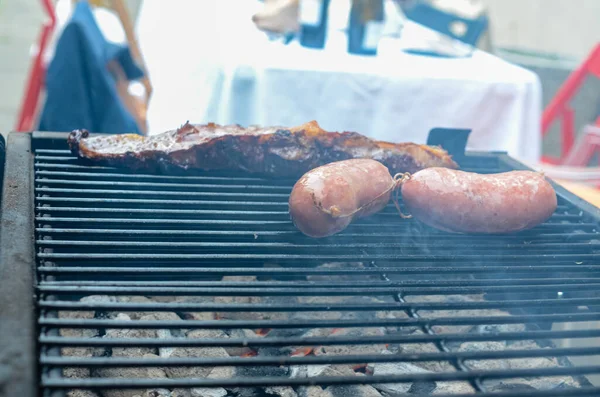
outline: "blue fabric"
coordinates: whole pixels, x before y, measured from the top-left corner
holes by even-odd
[[[105,39],[96,22],[89,4],[85,1],[80,1],[77,5],[70,20],[64,29],[58,41],[53,59],[48,68],[46,76],[46,98],[38,129],[42,131],[70,131],[74,129],[86,129],[92,132],[113,133],[141,133],[134,119],[120,99],[116,88],[115,79],[106,67],[110,61],[118,61],[129,80],[140,79],[144,75],[142,70],[135,64],[128,47],[110,43]]]
[[[426,3],[418,3],[404,11],[407,18],[436,31],[468,44],[475,46],[482,34],[486,31],[488,24],[488,18],[484,15],[476,19],[469,19],[445,12],[434,7]],[[453,22],[461,22],[465,24],[467,28],[466,33],[462,36],[455,35],[451,30],[450,27]]]

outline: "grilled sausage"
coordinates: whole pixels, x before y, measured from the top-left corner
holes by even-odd
[[[313,237],[325,237],[341,231],[347,227],[354,219],[373,214],[384,208],[389,201],[394,181],[386,166],[374,160],[368,159],[352,159],[332,163],[313,169],[302,176],[294,186],[289,199],[289,211],[294,224],[304,234]]]
[[[552,186],[541,173],[529,171],[516,171],[486,175],[435,167],[419,171],[403,184],[401,190],[404,203],[410,214],[427,225],[446,231],[460,233],[507,233],[529,229],[546,221],[553,213],[557,206],[557,196]]]

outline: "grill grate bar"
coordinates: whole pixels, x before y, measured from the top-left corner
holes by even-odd
[[[364,243],[353,244],[349,243],[343,244],[298,244],[282,242],[199,242],[175,241],[116,241],[94,240],[37,240],[36,243],[40,246],[65,246],[69,247],[76,246],[94,247],[98,246],[121,247],[146,247],[167,248],[171,247],[200,248],[263,248],[280,248],[306,250],[323,249],[323,248],[334,249],[369,248],[374,249],[409,248],[424,248],[431,245],[427,244],[379,243],[372,244]],[[503,244],[483,244],[475,245],[469,242],[464,242],[458,246],[480,250],[486,250],[490,248],[522,249],[529,248],[547,248],[554,252],[560,247],[564,247],[564,243]],[[600,243],[569,243],[569,249],[585,249],[595,248],[600,249]],[[440,243],[435,245],[436,248],[449,248],[456,245]]]
[[[41,316],[38,321],[41,326],[68,328],[87,328],[164,329],[255,329],[275,328],[279,329],[294,328],[370,328],[392,326],[424,326],[459,325],[516,324],[555,323],[592,321],[600,319],[600,313],[571,313],[563,314],[523,315],[501,316],[459,317],[380,319],[367,321],[363,320],[318,320],[314,321],[300,320],[205,320],[156,320],[152,321],[134,320],[127,321],[96,319],[57,319]]]
[[[355,287],[351,288],[313,288],[309,289],[295,288],[261,288],[251,287],[245,288],[223,287],[180,287],[166,290],[162,287],[131,287],[77,286],[51,286],[43,284],[37,288],[39,292],[58,295],[65,294],[144,295],[152,296],[177,295],[204,296],[299,296],[303,295],[320,296],[374,296],[394,294],[401,288],[406,295],[434,295],[441,294],[445,295],[468,294],[524,292],[524,293],[547,292],[554,293],[572,291],[597,291],[600,287],[600,283],[581,283],[579,284],[519,285],[496,286],[492,285],[473,287],[466,286],[450,287],[405,287],[399,286],[391,288],[384,286],[380,288]]]
[[[284,287],[299,288],[309,288],[313,291],[320,291],[316,288],[323,288],[350,291],[344,288],[355,287],[365,288],[369,292],[376,292],[376,288],[386,288],[395,287],[400,288],[411,287],[426,288],[441,286],[494,286],[503,285],[546,286],[550,287],[598,283],[600,278],[561,279],[549,278],[537,278],[533,279],[505,279],[451,280],[445,280],[361,281],[341,282],[295,281],[266,281],[244,282],[218,281],[145,281],[141,282],[131,281],[107,281],[79,282],[75,285],[70,282],[53,281],[41,283],[40,291],[52,291],[56,288],[105,287],[131,288],[162,287],[175,287],[172,292],[179,292],[179,287],[192,288],[217,288],[221,290],[227,290],[232,289],[234,293],[241,289],[272,288],[275,293],[281,291]]]
[[[565,375],[588,374],[600,372],[600,366],[583,366],[576,368],[557,368],[481,371],[446,373],[429,373],[405,375],[384,375],[364,377],[350,376],[341,376],[301,378],[264,377],[217,379],[196,379],[192,378],[182,379],[128,379],[116,378],[60,379],[53,379],[46,377],[42,377],[42,386],[53,389],[92,388],[109,388],[116,383],[121,387],[129,389],[133,388],[188,387],[245,387],[331,385],[397,383],[444,381],[466,381],[483,377],[487,379],[505,379],[515,377],[555,376]],[[591,395],[595,396],[599,394],[586,394],[587,389],[575,389],[571,395],[569,390],[562,390],[554,391],[544,390],[542,394],[534,391],[529,391],[523,396],[569,396]],[[515,397],[513,393],[504,394],[495,392],[493,396],[500,396]],[[472,393],[464,395],[454,395],[454,397],[472,397]],[[589,388],[590,392],[599,392],[600,388]]]
[[[89,259],[116,260],[124,261],[128,259],[171,260],[232,260],[236,261],[243,260],[256,260],[260,261],[277,260],[310,260],[334,262],[364,262],[385,260],[389,261],[398,260],[398,256],[389,254],[353,255],[343,255],[285,254],[226,254],[222,253],[192,254],[179,254],[147,253],[143,254],[127,253],[120,254],[110,253],[40,253],[37,258],[44,259],[64,259],[85,260]],[[582,262],[587,259],[592,261],[596,259],[596,254],[526,254],[522,255],[512,254],[507,255],[497,254],[484,255],[487,260],[498,260],[522,262],[533,261],[559,262],[564,261],[571,263],[576,262]],[[407,262],[422,261],[441,262],[458,262],[465,261],[476,262],[481,260],[482,255],[407,255],[402,261]]]
[[[546,357],[551,356],[557,357],[574,356],[590,356],[600,354],[600,347],[586,347],[582,348],[553,348],[551,355],[546,349],[487,351],[462,351],[430,353],[408,354],[399,353],[391,356],[375,354],[332,356],[309,356],[301,357],[279,356],[256,356],[251,359],[239,357],[217,358],[178,357],[162,358],[137,358],[105,357],[79,358],[49,356],[41,353],[40,360],[41,365],[64,367],[164,367],[187,366],[251,366],[312,365],[335,364],[384,363],[415,362],[433,361],[511,359]]]
[[[257,303],[247,304],[229,304],[185,303],[180,302],[174,303],[154,302],[150,303],[106,302],[91,303],[68,301],[48,300],[42,299],[39,303],[40,308],[59,310],[88,310],[92,309],[110,311],[181,311],[204,312],[242,312],[247,311],[260,312],[346,311],[384,311],[407,310],[467,310],[536,307],[542,307],[546,306],[557,307],[591,306],[600,305],[600,298],[560,298],[558,299],[504,300],[494,301],[490,300],[470,302],[410,302],[343,304],[261,304]]]
[[[405,335],[364,336],[360,338],[348,337],[291,337],[279,338],[275,337],[263,338],[217,338],[195,339],[175,338],[167,339],[145,338],[105,338],[101,339],[87,338],[75,338],[48,336],[42,335],[39,339],[40,344],[55,346],[67,346],[90,347],[100,346],[119,347],[153,347],[157,346],[166,347],[240,347],[303,346],[338,345],[358,345],[395,343],[402,344],[448,342],[501,341],[544,340],[559,338],[588,338],[600,336],[600,329],[589,329],[585,330],[509,332],[478,334],[474,333],[460,334],[427,334]]]
[[[176,188],[183,189],[189,189],[216,190],[220,191],[224,189],[227,190],[267,190],[284,191],[287,195],[291,190],[290,185],[283,185],[279,186],[270,184],[266,185],[249,184],[245,185],[213,184],[202,184],[198,183],[194,184],[146,182],[101,181],[93,180],[56,179],[36,178],[35,183],[45,186],[56,185],[79,186],[83,186],[87,189],[88,186],[93,186],[100,187],[104,186],[117,187],[126,186],[130,188],[137,188],[139,187],[176,190]]]
[[[225,268],[221,267],[120,267],[94,266],[85,267],[77,266],[70,267],[62,266],[39,266],[37,272],[49,274],[119,274],[124,275],[129,274],[133,275],[146,274],[174,274],[187,275],[191,274],[200,275],[244,275],[257,276],[261,275],[296,276],[319,275],[325,276],[344,275],[350,276],[377,275],[379,271],[367,269],[351,269],[329,270],[299,267],[278,268],[240,267]],[[542,265],[520,266],[459,266],[455,263],[451,266],[440,265],[436,266],[384,268],[379,268],[389,274],[428,274],[481,273],[485,274],[492,273],[534,273],[539,272],[545,274],[549,272],[560,273],[579,273],[594,274],[600,271],[600,265],[590,265],[582,263],[578,265],[552,266]]]

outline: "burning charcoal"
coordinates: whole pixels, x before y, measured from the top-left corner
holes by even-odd
[[[139,317],[139,320],[144,321],[177,321],[181,320],[177,314],[170,312],[156,312],[154,313],[145,314]],[[156,337],[160,339],[168,339],[172,337],[180,336],[181,330],[173,329],[174,330],[166,329],[157,329],[156,332]],[[169,357],[172,353],[173,349],[168,347],[159,347],[159,355],[164,358]]]
[[[355,396],[358,397],[381,397],[381,394],[374,388],[370,385],[342,385],[340,386],[329,386],[324,390],[330,393],[335,397]],[[356,373],[351,366],[345,365],[333,365],[325,368],[319,375],[324,377],[343,376],[364,376]]]
[[[356,397],[383,397],[375,388],[370,385],[344,385],[342,386],[330,386],[325,389],[326,392],[330,392],[332,396],[337,397],[345,397],[349,396]]]
[[[408,344],[399,344],[397,347],[397,352],[393,351],[394,353],[409,354],[438,353],[441,351],[432,343],[410,343]],[[455,371],[454,367],[448,361],[427,361],[425,362],[419,362],[418,366],[433,372]],[[413,335],[423,335],[423,331],[416,330]],[[388,350],[396,346],[396,345],[392,345]]]
[[[172,396],[170,390],[161,388],[159,389],[153,389],[144,391],[140,396],[141,397],[170,397]]]
[[[173,348],[170,357],[210,358],[225,357],[230,357],[222,347],[211,347],[209,348]],[[166,367],[165,370],[168,376],[172,378],[192,377],[197,378],[203,378],[210,374],[213,369],[212,367]],[[193,339],[222,338],[226,338],[227,337],[225,333],[219,330],[203,330],[195,330],[187,332],[187,337]]]
[[[474,393],[474,390],[470,384],[466,382],[459,381],[457,382],[436,382],[436,389],[431,393],[435,395],[438,394],[463,394]]]
[[[422,395],[426,395],[431,394],[436,387],[436,382],[430,381],[432,382],[413,382],[408,392],[410,394]]]
[[[171,397],[191,397],[191,391],[188,389],[184,389],[176,388],[178,389],[173,389],[171,392]]]
[[[502,383],[497,385],[490,388],[490,391],[495,392],[508,391],[519,392],[523,392],[534,391],[537,389],[527,384],[516,383],[508,384],[506,384]]]
[[[338,281],[342,280],[347,281],[367,280],[371,279],[375,280],[379,280],[378,275],[370,275],[358,274],[354,273],[353,275],[311,275],[307,276],[307,280],[312,281]],[[362,262],[332,262],[330,263],[325,263],[319,266],[318,269],[364,269],[366,268]]]
[[[500,381],[489,381],[484,384],[490,388],[490,389],[495,388],[498,390],[509,390],[515,384],[525,387],[529,387],[536,390],[548,390],[572,388],[580,388],[581,384],[571,377],[567,376],[565,377],[551,377],[529,378],[508,379]]]
[[[146,297],[142,296],[120,296],[116,298],[119,303],[152,303],[152,301]],[[142,316],[146,315],[150,315],[155,312],[128,312],[129,317],[133,320],[139,320]]]
[[[368,365],[369,372],[375,376],[384,375],[389,375],[410,374],[431,372],[420,367],[410,363],[398,362],[400,363],[376,363]],[[407,383],[381,384],[377,384],[373,385],[376,389],[385,394],[392,395],[406,393],[412,388],[412,383],[407,382]]]
[[[235,329],[227,331],[229,337],[237,339],[251,339],[258,338],[258,335],[254,331],[246,329]],[[230,356],[237,356],[237,357],[250,355],[253,351],[251,348],[242,346],[237,346],[233,347],[224,347],[224,348]]]
[[[113,367],[109,367],[107,368],[99,368],[93,371],[93,376],[108,378],[166,378],[166,373],[161,368],[147,367],[117,368]],[[124,397],[147,396],[163,396],[159,394],[161,389],[145,390],[134,389],[130,390],[105,390],[100,393],[104,397]],[[159,357],[154,354],[146,354],[142,357],[150,359],[155,359]]]
[[[314,349],[314,354],[318,356],[321,355],[346,355],[369,354],[380,354],[388,349],[385,344],[371,345],[373,344],[367,344],[365,345],[328,345],[320,346]],[[385,329],[381,328],[348,328],[338,329],[330,335],[333,336],[344,336],[361,338],[367,336],[378,336],[385,335]]]
[[[257,303],[261,303],[261,297],[241,296],[218,296],[214,298],[214,303],[222,305],[240,304]],[[260,316],[255,312],[216,312],[216,319],[246,320],[255,320],[260,319]],[[256,281],[256,276],[226,276],[221,280],[224,282],[246,282],[250,283]]]
[[[156,331],[149,329],[107,329],[104,338],[156,338]],[[114,347],[112,350],[112,356],[125,357],[140,357],[146,354],[153,354],[157,351],[152,348],[133,347],[121,348]],[[115,319],[121,321],[131,321],[131,318],[127,314],[119,313]]]
[[[90,295],[80,299],[80,302],[89,304],[94,305],[106,303],[113,303],[117,302],[117,298],[113,296],[103,295]],[[90,318],[98,317],[107,317],[112,318],[116,317],[116,313],[95,312]]]
[[[219,388],[197,388],[191,389],[191,397],[223,397],[227,395],[227,391],[223,388],[217,387]]]
[[[270,387],[266,387],[265,389],[265,393],[280,397],[298,397],[297,393],[295,391],[292,387],[286,386],[274,386]]]
[[[310,386],[308,387],[300,387],[298,390],[298,396],[301,397],[333,397],[333,396],[330,391],[324,390],[321,387],[317,386]]]
[[[71,390],[67,392],[66,396],[69,397],[99,397],[97,393],[87,390]]]
[[[418,330],[418,327],[408,326],[392,326],[384,328],[388,334],[397,334],[408,335],[413,333]],[[378,320],[379,319],[402,319],[409,318],[407,314],[403,311],[385,311],[383,312],[377,312],[376,316]]]
[[[67,357],[92,357],[96,352],[96,355],[102,355],[104,352],[104,348],[72,347],[61,348],[61,355]],[[61,337],[74,338],[92,338],[98,336],[98,329],[76,329],[62,328],[59,332]],[[58,313],[60,319],[90,319],[94,317],[94,312],[86,311],[62,311]],[[84,378],[89,377],[89,369],[85,368],[76,367],[72,368],[63,368],[63,376],[70,378]]]

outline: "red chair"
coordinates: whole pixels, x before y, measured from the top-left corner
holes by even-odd
[[[546,135],[552,123],[558,119],[561,119],[561,140],[562,145],[560,158],[542,156],[542,162],[553,164],[562,164],[565,160],[573,148],[575,140],[574,110],[569,106],[569,102],[574,96],[583,83],[586,76],[590,74],[600,79],[600,44],[598,44],[584,62],[574,71],[569,76],[550,103],[543,112],[542,119],[542,136]],[[597,117],[595,124],[600,126],[600,117]]]
[[[27,82],[25,94],[20,109],[16,129],[14,130],[23,132],[33,130],[36,118],[41,90],[44,84],[44,80],[46,69],[44,62],[44,55],[56,24],[56,17],[54,7],[51,0],[41,0],[42,5],[49,18],[43,25],[38,41],[37,50],[29,75]]]

